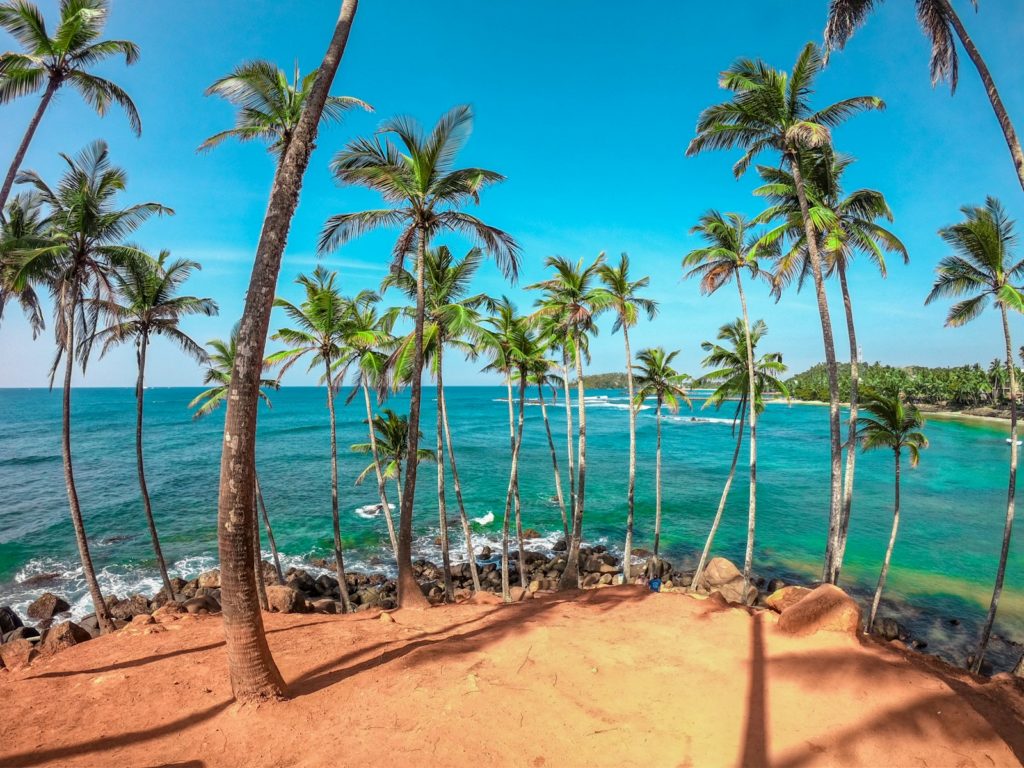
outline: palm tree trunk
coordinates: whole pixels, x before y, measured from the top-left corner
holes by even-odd
[[[1012,123],[1006,110],[989,69],[963,24],[948,0],[939,0],[947,17],[954,28],[960,40],[979,73],[993,109],[1004,135],[1022,189],[1024,189],[1024,154]]]
[[[418,584],[412,571],[411,552],[413,529],[413,512],[415,497],[418,462],[420,416],[422,396],[422,374],[424,359],[423,335],[425,311],[425,261],[427,245],[427,230],[421,225],[418,229],[416,263],[416,310],[414,334],[414,355],[411,376],[411,385],[406,475],[401,502],[399,533],[398,584],[398,607],[403,608],[427,608],[429,604]]]
[[[262,611],[269,611],[269,604],[263,579],[262,558],[259,530],[258,517],[256,509],[257,500],[254,495],[253,503],[254,507],[252,519],[252,536],[254,567],[254,574],[259,604]]]
[[[971,665],[971,671],[977,674],[981,668],[990,638],[1003,585],[1011,538],[1015,507],[1015,493],[1017,466],[1019,453],[1017,442],[1017,388],[1015,367],[1012,354],[1012,344],[1005,305],[1000,305],[1006,349],[1010,389],[1010,406],[1011,422],[1010,445],[1010,464],[1006,515],[999,562],[990,607],[982,631],[978,647]]]
[[[696,589],[706,564],[716,534],[722,518],[729,493],[735,474],[742,443],[744,424],[746,412],[744,403],[741,399],[740,408],[739,427],[737,433],[737,440],[727,478],[716,513],[715,517],[691,583],[691,588]]]
[[[567,564],[560,578],[559,589],[576,589],[579,585],[579,573],[578,569],[579,551],[581,546],[585,491],[586,463],[586,433],[585,390],[583,381],[582,362],[579,339],[575,344],[575,363],[577,378],[578,418],[579,422],[578,433],[578,478],[575,501],[573,507],[573,523],[571,540],[568,549]]]
[[[278,584],[283,586],[285,583],[284,576],[276,543],[269,517],[267,509],[258,478],[258,474],[254,472],[254,481],[257,499],[262,515],[276,571]]]
[[[576,490],[575,461],[573,445],[573,423],[571,393],[569,381],[568,355],[563,355],[563,389],[565,402],[566,420],[566,431],[568,466],[569,481],[570,485],[569,502],[570,515],[575,507]],[[569,543],[569,534],[567,534],[565,542]]]
[[[474,591],[479,592],[481,587],[472,537],[472,532],[468,516],[465,509],[450,428],[447,411],[444,388],[439,379],[438,388],[438,400],[442,415],[445,435],[452,474],[454,488],[466,545],[468,562]],[[439,371],[441,362],[439,358]]]
[[[331,504],[335,560],[336,564],[336,571],[343,614],[351,611],[351,605],[348,594],[340,526],[338,483],[338,469],[336,427],[336,417],[334,397],[334,388],[330,359],[325,357],[324,361],[325,369],[325,380],[327,384],[327,401],[330,423],[331,479]]]
[[[899,525],[900,505],[900,483],[901,455],[899,450],[895,450],[895,480],[893,524],[886,552],[881,569],[880,576],[872,602],[866,629],[869,633],[874,631],[876,617],[882,594],[887,577]]]
[[[398,557],[398,544],[391,509],[387,499],[385,478],[381,466],[373,420],[373,414],[366,375],[364,371],[361,375],[361,381],[364,397],[371,450],[377,481],[378,493],[386,523],[391,544],[397,563]],[[399,499],[402,493],[399,491]]]
[[[65,481],[72,521],[84,575],[93,603],[101,633],[114,632],[115,628],[98,582],[92,561],[78,497],[74,476],[71,446],[71,392],[75,345],[74,334],[75,306],[73,301],[67,313],[66,326],[65,371],[62,398],[62,455]]]
[[[136,448],[138,477],[144,509],[158,567],[164,587],[169,599],[174,600],[174,592],[168,575],[166,563],[160,546],[146,481],[144,467],[143,442],[144,379],[148,341],[148,335],[144,334],[139,339],[139,348],[137,357],[138,365],[138,374],[136,390],[137,409],[136,428]]]
[[[517,483],[520,440],[516,440],[516,433],[512,432],[512,450],[510,472],[510,478],[506,496],[506,503],[503,518],[502,541],[502,594],[505,602],[511,602],[509,568],[509,538],[514,496]],[[522,404],[519,411],[522,411]]]
[[[516,512],[515,516],[518,551],[520,586],[526,588],[528,584],[522,521],[518,466],[517,461],[515,488],[515,494]],[[525,369],[520,374],[518,426],[516,440],[517,448],[521,450],[523,435],[524,416],[527,375]]]
[[[850,349],[850,396],[846,456],[846,465],[842,501],[842,515],[840,523],[839,540],[834,566],[835,581],[838,582],[844,558],[847,541],[854,489],[854,479],[857,451],[857,428],[859,389],[859,354],[851,300],[843,261],[840,257],[836,262],[843,298]]]
[[[546,404],[543,393],[543,385],[538,381],[538,396],[552,460],[556,496],[562,519],[564,535],[567,541],[569,535],[568,520],[565,501],[563,495],[559,468],[557,461],[557,455],[547,414]]]
[[[519,544],[519,557],[522,558],[522,550],[521,499],[517,472],[513,492],[514,513],[517,535],[517,541]],[[510,438],[510,446],[514,450],[517,442],[515,429],[514,398],[510,372],[506,377],[506,381],[508,398],[508,407]],[[524,575],[520,572],[520,581]]]
[[[59,86],[57,82],[51,78],[48,83],[38,106],[28,126],[5,178],[3,186],[0,190],[0,221],[3,221],[3,213],[15,179],[43,115]]]
[[[446,599],[450,602],[454,602],[454,588],[451,568],[445,492],[444,433],[443,415],[440,394],[438,394],[436,404],[436,418],[437,486],[443,577]],[[443,374],[441,366],[441,360],[438,360],[437,377],[437,389],[439,393],[443,385]],[[437,346],[439,355],[444,342],[439,342]]]
[[[751,579],[755,541],[756,521],[757,442],[756,438],[758,394],[757,390],[750,322],[739,269],[735,274],[743,317],[747,364],[748,385],[750,408],[749,431],[750,436],[749,455],[748,523],[743,575],[744,579],[742,598],[745,601]]]
[[[232,372],[225,423],[218,504],[218,542],[221,572],[223,620],[232,690],[236,700],[249,701],[282,698],[286,688],[267,645],[253,575],[250,516],[253,512],[254,467],[257,409],[267,333],[283,252],[326,98],[344,52],[359,0],[343,0],[337,24],[295,131],[278,164],[259,241],[239,329],[238,351]]]
[[[661,441],[662,435],[662,400],[659,394],[657,405],[656,414],[656,499],[654,545],[653,550],[654,558],[658,559],[660,548],[660,539],[662,508],[662,495],[661,491],[662,483],[661,477],[662,457]]]
[[[622,327],[626,360],[626,368],[629,414],[629,469],[627,499],[627,515],[626,534],[623,555],[623,577],[625,583],[629,583],[631,578],[632,545],[633,539],[635,512],[634,508],[635,500],[636,470],[637,457],[636,446],[636,419],[637,413],[633,402],[634,394],[634,385],[632,369],[632,358],[627,325],[623,322]]]
[[[797,150],[789,150],[786,155],[794,178],[794,184],[798,197],[815,287],[820,320],[822,329],[829,389],[830,473],[829,529],[824,559],[822,581],[832,584],[837,576],[834,567],[834,561],[837,550],[842,508],[841,486],[842,474],[842,460],[838,372],[832,328],[824,282],[821,260],[813,224],[811,220],[804,182],[800,166],[800,156]]]

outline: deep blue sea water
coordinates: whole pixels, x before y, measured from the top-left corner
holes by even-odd
[[[904,471],[902,523],[883,607],[947,657],[960,661],[972,646],[991,593],[1005,510],[1007,449],[1005,424],[931,419],[926,428],[931,444],[917,469]],[[21,609],[44,588],[25,589],[20,582],[36,573],[64,573],[56,589],[71,599],[79,616],[91,610],[80,574],[62,476],[59,391],[0,389],[0,602]],[[154,591],[159,588],[136,484],[133,389],[76,389],[73,394],[73,446],[79,493],[94,557],[105,591]],[[828,472],[827,409],[815,405],[771,403],[760,423],[758,529],[755,567],[761,574],[817,578],[827,526]],[[145,391],[147,476],[164,550],[175,574],[188,578],[216,564],[216,498],[223,411],[194,422],[185,406],[199,389],[153,388]],[[272,409],[261,408],[257,465],[279,546],[290,564],[329,554],[331,537],[328,426],[324,392],[316,388],[286,388],[272,394]],[[664,432],[664,548],[672,561],[694,564],[713,517],[734,446],[730,408],[701,410],[698,398],[694,408],[666,418]],[[467,510],[476,519],[494,513],[494,523],[474,525],[477,545],[498,543],[509,464],[507,412],[504,387],[450,387],[449,410]],[[588,474],[585,539],[620,549],[624,526],[628,457],[626,397],[608,390],[588,395]],[[862,595],[873,589],[891,525],[892,454],[880,451],[860,457],[843,586]],[[367,441],[362,398],[338,408],[343,530],[350,569],[390,569],[390,551],[383,520],[361,518],[355,510],[377,501],[373,477],[360,487],[353,484],[369,458],[349,452],[349,444]],[[527,406],[521,483],[524,523],[548,536],[536,546],[550,545],[561,532],[549,454],[538,406]],[[1021,651],[1009,641],[1024,641],[1024,545],[1015,539],[996,631],[1003,638],[992,649],[997,668],[1012,665]],[[654,412],[646,409],[638,419],[637,546],[651,546],[654,505]],[[421,466],[415,521],[417,555],[437,559],[436,472],[432,464]],[[745,539],[747,477],[743,458],[714,551],[740,561]],[[562,402],[548,407],[567,490],[564,408]],[[424,447],[434,446],[434,390],[425,387]],[[399,394],[387,404],[401,413],[407,408],[407,397]],[[461,553],[461,533],[454,531],[453,554]],[[449,515],[456,514],[453,491],[448,488]]]

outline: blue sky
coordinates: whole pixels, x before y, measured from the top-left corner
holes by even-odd
[[[758,57],[788,69],[803,43],[821,38],[825,0],[777,0],[720,5],[644,0],[626,6],[584,1],[363,0],[333,92],[361,97],[377,109],[322,131],[305,182],[281,273],[280,294],[298,299],[292,279],[316,266],[315,241],[327,215],[379,206],[373,193],[336,186],[326,168],[330,158],[349,138],[370,133],[386,117],[405,113],[429,124],[454,104],[471,103],[476,126],[459,162],[501,171],[509,180],[486,193],[476,214],[514,234],[524,249],[520,287],[543,277],[543,259],[552,253],[574,258],[629,252],[636,275],[651,275],[650,295],[662,304],[659,318],[636,329],[632,345],[681,348],[680,368],[699,371],[700,343],[739,313],[734,290],[703,298],[692,281],[681,282],[680,258],[697,243],[687,230],[708,207],[757,214],[754,173],[736,182],[729,171],[736,155],[724,151],[690,159],[683,154],[701,108],[724,99],[716,75],[738,56]],[[143,118],[143,136],[136,140],[118,111],[100,120],[70,91],[61,93],[46,115],[24,164],[53,180],[61,170],[57,152],[76,152],[97,137],[110,142],[113,160],[130,173],[125,202],[156,200],[174,208],[177,215],[147,224],[136,239],[145,247],[201,261],[205,268],[189,283],[190,293],[216,298],[221,316],[189,320],[184,328],[199,341],[226,335],[239,314],[274,166],[262,146],[229,144],[201,156],[194,151],[202,140],[233,121],[228,104],[202,95],[206,86],[246,58],[269,58],[289,70],[297,60],[304,71],[318,64],[338,10],[333,0],[286,3],[265,0],[157,3],[115,1],[107,36],[131,38],[141,46],[141,61],[131,68],[113,62],[102,70],[132,94]],[[888,281],[857,263],[851,282],[864,358],[897,364],[953,364],[991,360],[1003,344],[995,311],[965,329],[943,329],[944,306],[923,306],[935,264],[945,252],[935,230],[958,219],[960,206],[997,194],[1015,217],[1024,216],[1024,201],[1001,134],[974,69],[964,55],[958,95],[928,83],[928,47],[907,2],[886,3],[819,79],[818,103],[868,93],[887,100],[887,112],[857,117],[835,133],[836,148],[859,157],[846,183],[883,190],[896,214],[894,228],[910,249],[910,265],[892,264]],[[965,0],[953,0],[990,65],[1011,115],[1024,127],[1024,77],[1019,58],[1024,35],[1024,4],[988,3],[975,15]],[[751,313],[769,322],[769,348],[782,352],[793,373],[824,357],[812,292],[787,294],[778,305],[758,286],[751,290]],[[10,307],[0,330],[0,386],[42,386],[54,351],[50,334],[33,341],[16,307]],[[358,241],[324,262],[339,270],[345,292],[376,286],[386,270],[393,236],[384,232]],[[151,385],[197,385],[202,371],[158,339],[149,359]],[[126,387],[134,381],[134,354],[128,348],[92,362],[83,384]],[[0,157],[6,165],[37,102],[34,95],[0,108]],[[622,343],[607,321],[592,347],[594,371],[622,369]],[[534,299],[489,265],[480,273],[479,290],[511,296],[525,310]],[[450,383],[487,383],[479,365],[450,359]],[[832,293],[839,357],[848,358],[839,299]],[[296,367],[285,384],[315,383]],[[52,21],[57,2],[41,0],[41,8]],[[1014,331],[1024,343],[1024,323],[1015,318]]]

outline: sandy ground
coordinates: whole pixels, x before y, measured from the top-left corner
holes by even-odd
[[[382,765],[581,766],[1017,766],[1024,757],[1024,698],[1014,681],[982,682],[927,658],[831,632],[795,639],[778,631],[774,613],[749,613],[678,594],[653,594],[629,586],[535,599],[511,606],[470,604],[393,614],[393,623],[372,612],[349,616],[267,615],[269,641],[293,695],[290,701],[241,706],[231,701],[220,620],[215,617],[181,619],[150,635],[131,630],[83,644],[17,672],[0,671],[0,766],[378,766]]]

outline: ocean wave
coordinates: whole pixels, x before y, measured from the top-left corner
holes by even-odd
[[[473,522],[481,526],[490,524],[494,522],[495,517],[492,511],[488,511],[487,513],[479,517],[471,518]]]
[[[51,455],[17,456],[0,459],[0,467],[10,467],[34,465],[61,461],[61,457],[58,453]]]
[[[734,420],[727,418],[720,418],[691,416],[669,415],[662,418],[666,421],[684,424],[724,424],[731,425]]]
[[[378,502],[361,506],[352,511],[354,514],[364,519],[375,519],[380,516],[383,509],[382,503]],[[396,508],[395,504],[388,502],[389,510],[393,512]]]

